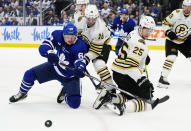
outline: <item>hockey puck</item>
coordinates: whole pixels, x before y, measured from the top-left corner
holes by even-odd
[[[46,122],[45,120],[45,126],[47,127],[51,127],[52,125],[52,121],[51,120],[47,120]]]

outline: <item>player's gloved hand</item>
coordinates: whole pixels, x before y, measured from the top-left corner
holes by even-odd
[[[48,56],[48,62],[52,64],[52,65],[56,65],[59,61],[59,59],[56,52],[54,50],[50,50],[47,52],[48,54],[47,58]]]
[[[81,78],[85,76],[85,67],[82,65],[76,65],[74,71],[74,76]]]
[[[170,30],[168,30],[165,32],[165,36],[169,37],[172,41],[173,40],[177,38],[176,33]]]

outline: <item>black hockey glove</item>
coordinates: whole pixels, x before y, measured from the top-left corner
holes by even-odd
[[[139,96],[145,99],[151,99],[153,96],[154,88],[152,83],[144,76],[142,77],[139,79],[138,79],[137,83],[140,88],[139,89],[139,94],[140,92]]]
[[[150,59],[149,54],[146,58],[145,64],[148,65],[150,63]]]
[[[176,33],[170,30],[168,30],[165,32],[165,36],[166,36],[172,40],[176,39],[177,38]]]

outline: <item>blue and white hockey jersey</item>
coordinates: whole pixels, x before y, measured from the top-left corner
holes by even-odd
[[[60,63],[64,63],[64,64],[74,68],[76,64],[81,65],[85,67],[86,66],[85,62],[84,55],[87,51],[86,45],[85,44],[83,40],[79,38],[78,37],[73,45],[67,45],[64,40],[63,35],[63,30],[54,30],[56,31],[52,32],[51,37],[43,41],[42,45],[39,47],[39,51],[42,57],[47,57],[47,52],[48,50],[52,50],[56,51],[59,58],[59,62],[55,65],[53,66],[56,73],[61,76],[66,77],[72,77],[74,76],[74,72],[67,68],[59,64]]]
[[[120,37],[124,38],[122,37],[127,37],[127,36],[130,32],[134,30],[134,28],[136,25],[136,24],[132,18],[128,18],[128,19],[127,21],[123,23],[120,17],[121,16],[117,16],[114,20],[113,23],[110,28],[111,28],[111,32],[113,36],[114,34],[114,32],[118,32]]]

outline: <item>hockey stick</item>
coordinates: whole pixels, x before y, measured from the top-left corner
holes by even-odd
[[[96,90],[99,88],[99,84],[97,85],[92,78],[89,77],[90,80],[94,86]],[[90,74],[86,69],[85,72],[87,75],[91,75]]]
[[[94,86],[96,90],[99,88],[99,85],[96,84],[93,79],[89,77],[90,80]],[[68,68],[69,69],[73,71],[74,71],[74,68],[71,67],[62,63],[58,63],[61,65]],[[86,70],[85,69],[85,74],[89,75],[90,77],[90,73]]]
[[[152,41],[156,41],[158,39],[148,39],[146,40]]]
[[[156,100],[148,100],[141,98],[126,91],[119,88],[115,85],[108,83],[98,79],[99,78],[94,77],[90,75],[85,72],[85,76],[86,76],[93,80],[100,82],[101,84],[106,85],[112,87],[117,90],[119,90],[119,91],[124,93],[134,98],[139,99],[150,104],[151,104]],[[63,63],[60,63],[60,65],[64,66],[71,70],[73,70],[75,69]],[[169,99],[169,96],[166,96],[164,97],[168,99],[165,99],[165,101]]]

